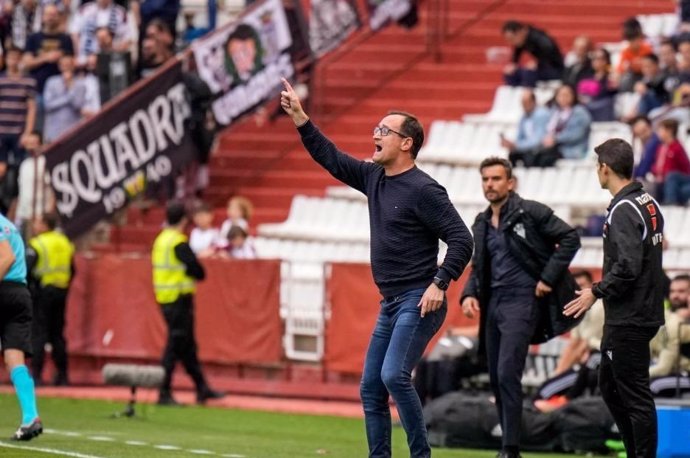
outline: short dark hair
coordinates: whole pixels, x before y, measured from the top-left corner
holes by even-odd
[[[678,134],[679,124],[679,122],[675,119],[670,118],[666,119],[663,119],[663,120],[659,122],[658,126],[663,128],[671,132],[672,133],[674,138],[676,138]]]
[[[390,111],[387,115],[399,115],[404,117],[404,119],[400,129],[402,134],[413,139],[413,144],[411,154],[413,159],[416,159],[421,148],[424,142],[424,132],[423,127],[416,116],[404,111]]]
[[[595,53],[599,52],[603,54],[605,60],[608,65],[611,65],[611,55],[609,51],[606,48],[602,47],[598,47],[592,52]]]
[[[504,167],[505,171],[506,169],[507,178],[511,179],[513,175],[512,172],[512,166],[510,162],[506,159],[495,156],[490,156],[492,157],[488,157],[481,162],[479,168],[480,173],[486,168],[499,165]]]
[[[577,279],[578,278],[584,277],[588,280],[589,284],[593,282],[593,277],[590,271],[586,270],[580,270],[573,272],[573,278]]]
[[[174,201],[167,204],[166,210],[166,221],[168,225],[176,225],[182,221],[186,216],[186,211],[184,205],[180,202]]]
[[[211,207],[208,203],[204,202],[200,202],[195,206],[193,210],[193,214],[204,213],[208,213],[212,211]]]
[[[625,140],[618,138],[612,138],[594,148],[595,152],[598,156],[598,160],[599,164],[605,164],[617,175],[622,178],[631,179],[634,165],[634,155],[631,145]]]
[[[6,55],[12,53],[18,53],[21,55],[23,54],[23,50],[12,43],[10,43],[6,48],[4,52],[5,54]]]
[[[240,236],[245,237],[245,239],[248,235],[247,231],[245,229],[238,225],[232,225],[228,232],[227,238],[230,242],[233,238]]]
[[[624,40],[631,40],[639,38],[643,36],[643,31],[640,22],[634,17],[630,17],[623,22],[622,27],[622,35]]]
[[[45,225],[51,230],[53,230],[57,228],[59,222],[59,218],[57,214],[52,212],[51,212],[44,214],[41,218]]]
[[[643,122],[650,126],[652,125],[651,120],[645,115],[638,115],[636,116],[630,120],[628,124],[632,127],[633,126],[637,123],[639,122]]]
[[[526,89],[524,91],[529,97],[530,101],[536,104],[537,102],[535,91],[530,88]]]
[[[167,34],[173,36],[172,29],[168,23],[159,18],[154,18],[148,23],[146,28],[155,27],[159,32]]]
[[[513,33],[517,32],[522,29],[526,27],[525,24],[519,21],[513,20],[508,20],[503,24],[502,29],[502,33],[510,32]]]
[[[685,281],[689,283],[690,283],[690,275],[688,274],[679,274],[672,279],[671,282],[678,281]]]
[[[641,57],[644,59],[649,60],[658,65],[659,63],[659,59],[657,55],[653,53]]]
[[[673,50],[677,52],[677,43],[671,38],[663,38],[660,43],[659,46],[670,46],[674,49]]]

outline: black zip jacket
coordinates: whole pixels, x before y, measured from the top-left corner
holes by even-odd
[[[525,42],[522,46],[514,48],[512,61],[517,64],[520,60],[520,56],[524,51],[528,52],[535,57],[538,63],[538,68],[541,69],[548,67],[558,70],[564,71],[564,62],[562,54],[555,40],[542,30],[529,25],[529,31]]]
[[[656,327],[664,325],[664,273],[662,269],[662,253],[664,221],[657,202],[645,191],[639,182],[633,182],[621,189],[612,200],[607,210],[607,215],[604,227],[604,267],[602,280],[593,286],[592,290],[595,296],[603,299],[605,310],[605,325],[643,326]]]
[[[553,288],[553,292],[538,301],[542,310],[539,324],[531,343],[542,343],[569,330],[577,324],[580,320],[563,316],[563,306],[575,297],[576,285],[567,268],[580,247],[579,237],[575,230],[554,214],[552,208],[535,201],[525,200],[515,193],[511,193],[501,212],[501,221],[500,230],[506,232],[509,250],[526,272],[536,280],[540,280]],[[477,298],[483,311],[488,304],[490,297],[491,268],[486,243],[486,231],[491,219],[491,207],[478,215],[472,227],[475,244],[475,250],[472,262],[473,269],[462,295],[461,301],[468,296]],[[480,314],[480,338],[483,338],[486,312]]]

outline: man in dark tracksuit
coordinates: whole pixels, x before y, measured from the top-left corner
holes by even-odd
[[[573,320],[562,316],[561,307],[574,297],[575,284],[568,272],[568,266],[581,245],[576,231],[557,217],[549,207],[534,201],[524,200],[513,191],[514,185],[511,165],[507,160],[494,157],[485,159],[480,166],[484,195],[490,203],[489,208],[478,216],[472,228],[475,244],[472,274],[465,288],[461,301],[463,312],[472,319],[481,307],[480,338],[486,348],[491,386],[494,393],[502,431],[502,450],[498,456],[504,458],[519,457],[519,447],[522,404],[522,391],[521,380],[529,344],[545,341],[577,324]]]
[[[578,293],[579,297],[566,306],[564,314],[577,317],[588,310],[598,297],[603,299],[605,315],[599,382],[602,395],[614,418],[622,435],[628,458],[655,458],[657,446],[657,423],[655,406],[649,385],[650,342],[664,322],[664,274],[662,268],[662,253],[664,221],[657,203],[643,188],[640,183],[632,181],[634,159],[631,146],[622,139],[611,139],[595,148],[598,158],[597,173],[602,189],[608,189],[614,197],[609,206],[604,227],[604,257],[603,278],[590,289],[584,289]]]

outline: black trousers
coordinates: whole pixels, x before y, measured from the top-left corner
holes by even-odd
[[[45,359],[45,344],[50,342],[52,349],[51,355],[57,371],[57,379],[66,379],[67,375],[68,363],[66,348],[67,344],[64,335],[66,305],[68,290],[51,286],[45,286],[37,290],[34,303],[33,337],[32,341],[33,355],[31,362],[32,372],[35,379],[40,381]]]
[[[521,381],[530,343],[539,319],[539,310],[533,288],[523,289],[511,289],[493,289],[488,306],[486,329],[486,346],[491,389],[496,399],[496,405],[502,430],[502,446],[519,446],[523,396]]]
[[[194,333],[193,295],[181,295],[176,302],[160,306],[162,310],[168,329],[168,337],[161,363],[165,371],[165,377],[161,388],[161,392],[170,392],[172,376],[177,361],[181,361],[186,371],[195,383],[197,392],[202,392],[208,390],[197,356],[197,348]]]
[[[602,357],[600,368],[599,383],[602,396],[613,416],[620,432],[629,458],[655,458],[658,442],[656,409],[650,388],[649,368],[650,360],[649,342],[658,331],[658,327],[615,326],[605,325],[601,349]]]

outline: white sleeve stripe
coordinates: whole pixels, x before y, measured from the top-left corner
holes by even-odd
[[[633,202],[624,199],[618,202],[611,210],[607,218],[607,222],[611,225],[613,214],[617,207],[624,203],[630,204],[640,217],[642,221],[644,227],[644,231],[642,236],[642,240],[645,240],[647,236],[647,229],[646,222],[642,214],[637,206]]]

